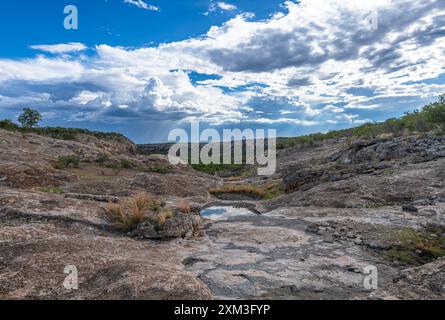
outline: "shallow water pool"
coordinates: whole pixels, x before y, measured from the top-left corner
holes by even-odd
[[[251,216],[256,214],[247,209],[243,208],[237,208],[229,206],[225,206],[227,207],[212,207],[205,209],[201,211],[201,216],[208,219],[213,220],[227,220],[235,217],[244,216]]]

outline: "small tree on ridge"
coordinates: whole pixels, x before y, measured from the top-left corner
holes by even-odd
[[[23,108],[23,113],[19,116],[18,120],[21,124],[23,128],[28,129],[30,129],[38,125],[38,124],[42,119],[42,115],[37,111],[33,109],[29,108]]]

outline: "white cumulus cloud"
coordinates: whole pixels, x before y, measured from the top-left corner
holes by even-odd
[[[224,2],[218,2],[217,4],[218,8],[223,9],[221,10],[229,11],[236,10],[238,6]]]
[[[34,45],[30,46],[31,49],[47,52],[54,54],[69,53],[74,52],[78,52],[86,50],[87,48],[84,44],[71,42],[71,43],[62,44],[44,45]]]
[[[216,12],[219,10],[220,12],[225,11],[233,11],[238,9],[237,6],[229,3],[223,2],[212,2],[209,6],[207,11],[203,14],[207,16],[211,14],[212,13]]]
[[[130,4],[138,7],[139,8],[146,10],[154,11],[158,11],[161,9],[158,7],[147,3],[142,0],[124,0],[124,3]]]

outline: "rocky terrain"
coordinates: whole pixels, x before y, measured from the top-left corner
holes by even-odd
[[[229,179],[202,174],[185,165],[171,166],[164,155],[138,155],[136,145],[124,138],[78,135],[75,140],[60,140],[41,135],[0,130],[0,299],[353,299],[445,299],[445,137],[433,135],[330,140],[309,145],[298,145],[278,151],[278,173],[265,179],[255,176],[250,169]],[[205,208],[216,207],[248,207],[250,213],[219,220],[211,220],[201,216]],[[80,284],[77,290],[65,289],[65,266],[77,266]],[[378,269],[378,290],[365,288],[368,266]],[[153,199],[149,206],[139,205],[137,196],[144,193]],[[128,212],[141,214],[138,221],[131,220]]]

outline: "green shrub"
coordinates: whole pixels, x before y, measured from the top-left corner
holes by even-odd
[[[119,164],[112,164],[108,166],[111,170],[112,169],[113,172],[116,176],[121,172],[122,168]]]
[[[164,166],[154,166],[144,170],[146,172],[151,173],[166,174],[170,173],[170,169],[168,167]]]
[[[129,160],[125,159],[121,159],[120,164],[121,168],[128,169],[132,168],[133,166],[131,162]]]
[[[68,141],[76,141],[77,139],[77,134],[75,130],[67,128],[53,127],[55,128],[49,127],[47,128],[36,128],[32,129],[32,132],[41,135],[49,136],[50,137],[56,139]]]
[[[432,127],[430,123],[427,120],[424,113],[418,110],[413,111],[415,112],[407,112],[403,117],[398,120],[407,131],[413,132],[417,131],[420,132],[424,132],[430,130]]]
[[[52,188],[42,187],[44,188],[40,188],[39,191],[41,192],[53,194],[64,194],[64,191],[62,189],[56,188]]]
[[[20,127],[14,123],[10,120],[9,119],[5,119],[5,120],[0,121],[0,129],[8,130],[9,131],[16,131],[20,130]]]
[[[80,158],[74,155],[70,155],[68,156],[59,156],[57,160],[55,168],[60,170],[61,169],[67,168],[70,167],[79,168],[80,162]]]
[[[109,161],[109,156],[105,154],[101,154],[101,156],[100,154],[96,161],[98,164],[103,166],[104,165]]]
[[[445,123],[445,95],[441,95],[438,101],[434,103],[428,105],[424,107],[423,111],[422,111],[424,115],[426,120],[430,123],[434,125],[439,125],[443,126]]]
[[[383,128],[385,132],[387,132],[391,133],[395,136],[399,135],[403,130],[404,128],[403,122],[397,119],[392,118],[387,120],[383,123]]]

